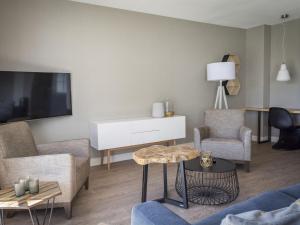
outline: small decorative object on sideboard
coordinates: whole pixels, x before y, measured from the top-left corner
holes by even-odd
[[[213,160],[212,153],[210,152],[201,152],[201,158],[200,163],[203,168],[208,168],[212,166],[213,164]]]
[[[164,102],[163,104],[163,102],[155,102],[154,104],[153,102],[152,111],[152,117],[157,118],[161,118],[165,116]]]
[[[170,117],[174,116],[174,110],[172,102],[168,100],[166,100],[165,103],[165,115],[166,117]]]

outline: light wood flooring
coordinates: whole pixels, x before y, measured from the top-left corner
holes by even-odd
[[[74,201],[73,216],[72,220],[65,220],[63,209],[54,209],[52,225],[129,225],[130,221],[131,207],[140,202],[141,188],[142,168],[131,161],[126,161],[113,164],[111,171],[107,171],[105,166],[92,167],[91,171],[90,180],[90,190],[82,190]],[[234,203],[244,200],[261,192],[282,187],[300,182],[300,150],[287,152],[272,150],[270,144],[253,145],[253,160],[251,164],[251,172],[247,173],[241,168],[238,169],[238,174],[240,185],[240,193],[238,198]],[[182,209],[172,206],[166,205],[172,210],[190,222],[194,222],[218,211],[227,206],[203,206],[191,204],[188,210]],[[160,197],[162,193],[162,170],[161,165],[151,165],[149,168],[148,199],[152,199]],[[7,220],[7,225],[31,225],[28,214],[20,212],[14,217]],[[171,196],[176,196],[174,189],[174,184],[176,169],[176,165],[169,165],[169,183]]]

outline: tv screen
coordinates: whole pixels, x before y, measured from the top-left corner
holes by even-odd
[[[4,123],[12,121],[27,120],[59,116],[68,115],[72,115],[71,92],[71,88],[70,73],[53,73],[31,72],[0,71],[0,123]]]

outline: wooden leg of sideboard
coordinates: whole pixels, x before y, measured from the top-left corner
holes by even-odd
[[[104,163],[104,150],[103,150],[101,151],[100,152],[100,161],[101,159],[100,164],[101,165],[105,164]]]
[[[107,169],[110,170],[110,165],[111,157],[111,153],[109,149],[107,151]]]

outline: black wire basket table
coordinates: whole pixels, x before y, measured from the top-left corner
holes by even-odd
[[[198,157],[185,163],[186,182],[187,188],[188,201],[198,204],[205,205],[214,205],[225,204],[234,201],[237,197],[239,193],[239,186],[237,173],[235,164],[227,160],[218,158],[214,158],[214,162],[211,168],[203,168],[200,164],[200,158]],[[181,174],[177,172],[175,187],[177,192],[181,197],[181,195],[183,188]]]

